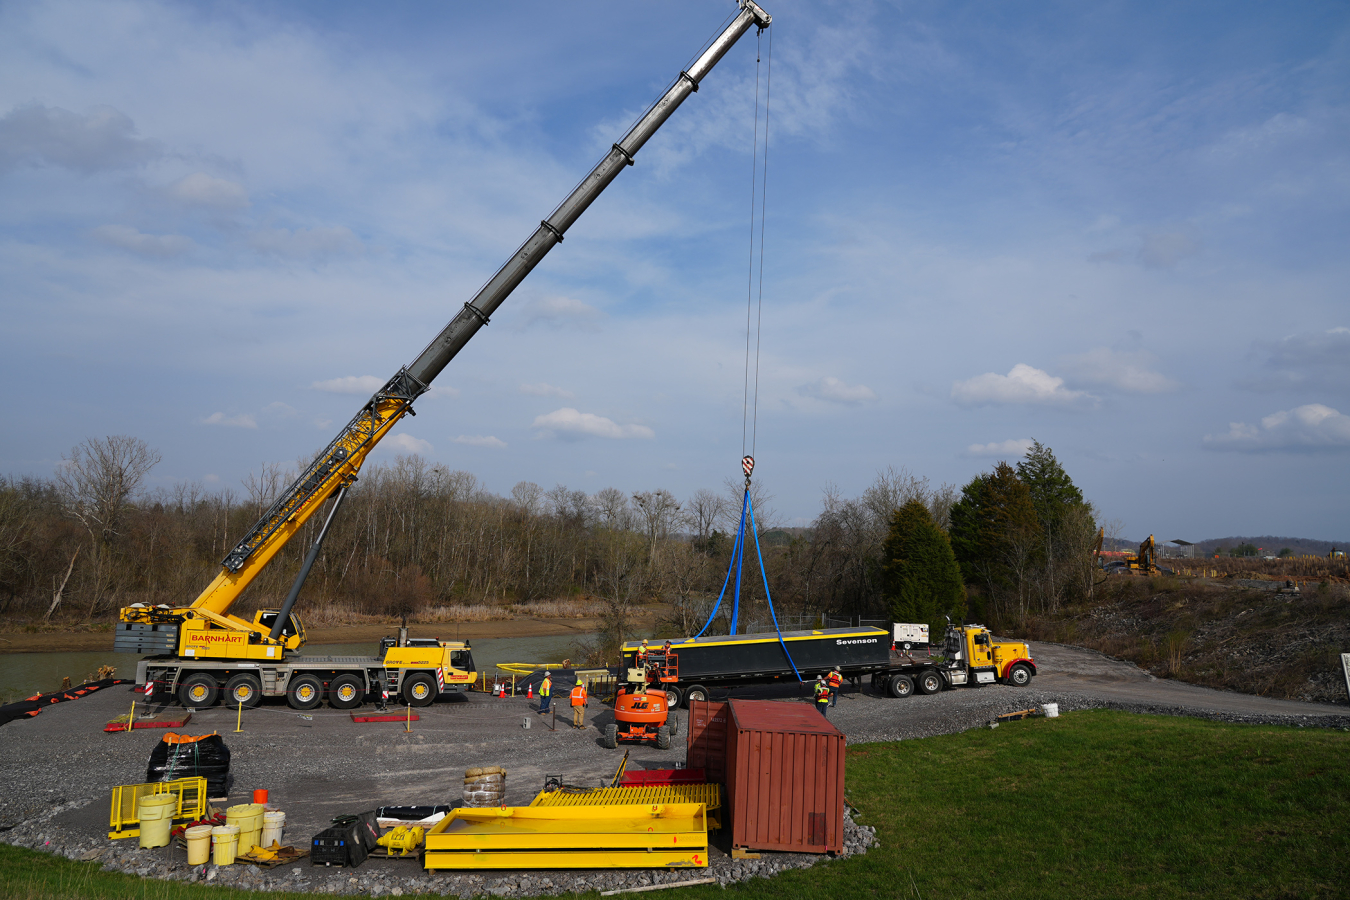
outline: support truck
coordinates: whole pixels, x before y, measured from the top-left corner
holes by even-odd
[[[639,642],[628,642],[623,649],[628,681],[665,689],[671,706],[708,699],[712,688],[795,682],[828,673],[837,666],[845,679],[858,682],[867,677],[875,689],[900,698],[916,692],[934,695],[945,688],[999,683],[1025,687],[1038,671],[1025,642],[997,642],[983,625],[948,625],[943,643],[931,645],[928,625],[896,623],[890,632],[872,627],[823,629],[768,633],[683,638],[647,652],[645,665],[638,665]]]

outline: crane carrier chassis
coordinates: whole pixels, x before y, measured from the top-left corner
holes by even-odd
[[[927,642],[927,626],[896,624],[892,633],[871,627],[782,632],[778,633],[713,636],[675,639],[667,647],[650,648],[642,665],[638,660],[640,645],[636,642],[625,643],[623,652],[629,680],[664,687],[671,705],[709,699],[709,689],[793,682],[828,673],[838,666],[841,676],[856,683],[869,676],[873,687],[899,698],[915,693],[935,694],[947,687],[1002,683],[1025,687],[1037,671],[1025,642],[995,642],[984,626],[948,626],[945,642],[935,648]]]

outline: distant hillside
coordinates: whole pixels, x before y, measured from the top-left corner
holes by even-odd
[[[1283,548],[1288,548],[1296,555],[1326,556],[1332,548],[1350,552],[1350,540],[1340,541],[1327,541],[1305,538],[1264,535],[1260,536],[1233,536],[1194,542],[1194,556],[1211,556],[1220,548],[1226,550],[1245,543],[1259,547],[1262,555],[1277,555]],[[1118,539],[1114,547],[1109,539],[1104,549],[1136,551],[1141,540]],[[1171,538],[1155,533],[1155,539],[1165,553],[1174,549],[1168,542]]]

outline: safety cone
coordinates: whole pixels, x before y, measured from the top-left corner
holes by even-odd
[[[527,687],[527,699],[533,699],[533,687],[531,682]]]

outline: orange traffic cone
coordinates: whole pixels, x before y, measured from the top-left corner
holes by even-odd
[[[533,686],[531,682],[527,687],[527,699],[533,699]]]

